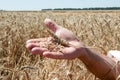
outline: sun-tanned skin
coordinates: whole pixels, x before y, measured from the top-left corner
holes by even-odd
[[[116,62],[112,59],[104,55],[100,54],[89,48],[88,48],[81,42],[76,38],[72,32],[58,25],[53,21],[49,19],[45,19],[44,24],[55,33],[55,35],[62,39],[67,40],[69,44],[61,50],[56,52],[51,52],[46,48],[44,46],[44,48],[39,45],[39,42],[43,42],[47,41],[51,42],[54,40],[50,37],[35,39],[31,39],[26,42],[26,48],[31,51],[31,53],[35,54],[39,54],[46,57],[56,59],[73,59],[78,58],[86,65],[87,69],[97,76],[98,77],[103,80],[116,80],[116,78],[119,74],[120,70],[120,66],[118,63],[116,66]],[[117,73],[116,71],[117,69]]]

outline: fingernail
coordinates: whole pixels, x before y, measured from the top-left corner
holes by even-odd
[[[45,24],[47,24],[52,20],[47,18],[46,18],[44,21]]]
[[[28,40],[27,39],[26,44],[30,42],[30,40]]]

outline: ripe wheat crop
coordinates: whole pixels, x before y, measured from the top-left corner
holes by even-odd
[[[33,11],[35,12],[29,11],[23,11],[19,12],[11,11],[0,11],[0,80],[98,80],[93,74],[89,72],[81,61],[77,59],[71,60],[55,60],[43,57],[39,55],[32,55],[25,47],[25,42],[29,39],[33,38],[46,37],[50,36],[43,24],[43,22],[45,18],[49,18],[55,21],[60,25],[67,28],[72,31],[79,40],[85,43],[88,47],[92,47],[99,51],[100,53],[105,54],[106,54],[108,50],[115,49],[120,50],[120,11],[52,11]],[[53,44],[51,43],[49,44],[44,44],[49,48],[57,50],[62,47],[57,44]]]

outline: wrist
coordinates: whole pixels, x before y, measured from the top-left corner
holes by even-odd
[[[96,60],[99,61],[99,58],[97,58],[98,54],[97,56],[97,52],[92,49],[85,46],[81,47],[80,57],[79,55],[78,59],[80,59],[85,65],[89,66],[93,66],[94,64],[95,62],[96,64]]]
[[[86,58],[87,53],[86,52],[86,46],[82,43],[80,43],[77,49],[78,49],[79,53],[77,54],[79,54],[78,59],[81,59],[79,60]]]

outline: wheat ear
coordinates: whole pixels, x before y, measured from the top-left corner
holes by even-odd
[[[68,47],[69,46],[69,42],[63,39],[60,39],[58,36],[57,37],[53,31],[46,27],[46,29],[50,35],[54,38],[54,42],[55,42],[63,46]]]

